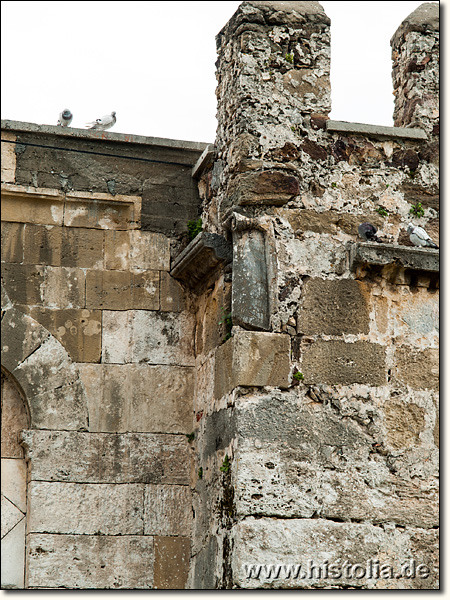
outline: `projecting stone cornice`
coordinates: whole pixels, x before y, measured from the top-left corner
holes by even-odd
[[[349,257],[350,269],[355,270],[359,265],[380,266],[396,265],[404,269],[408,269],[414,271],[421,271],[430,273],[439,273],[439,250],[435,250],[430,248],[413,248],[405,246],[388,244],[383,244],[368,242],[353,243],[349,249]]]

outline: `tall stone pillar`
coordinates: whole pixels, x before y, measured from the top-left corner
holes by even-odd
[[[391,40],[393,67],[393,79],[395,100],[394,121],[395,126],[402,127],[420,127],[429,134],[439,134],[439,3],[424,3],[404,20],[394,35]]]

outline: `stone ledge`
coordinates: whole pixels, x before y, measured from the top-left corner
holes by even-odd
[[[213,164],[214,160],[215,153],[215,149],[214,145],[207,145],[207,146],[192,169],[192,177],[195,179],[199,179],[205,170]]]
[[[381,266],[394,264],[406,269],[417,271],[424,271],[432,273],[439,273],[439,250],[420,248],[413,248],[405,246],[367,242],[351,244],[349,250],[349,264],[351,270],[355,270],[357,266],[363,264]]]
[[[173,263],[170,273],[171,276],[182,281],[191,289],[199,293],[213,279],[219,268],[231,262],[232,258],[232,246],[223,237],[217,234],[202,232],[177,256]]]
[[[329,131],[350,134],[361,134],[365,135],[407,139],[418,140],[423,140],[427,139],[427,135],[422,129],[416,128],[404,128],[365,124],[353,123],[342,121],[328,120],[326,123],[326,129]]]

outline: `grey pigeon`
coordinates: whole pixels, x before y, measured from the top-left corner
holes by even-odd
[[[106,115],[100,118],[99,118],[92,122],[87,124],[88,129],[101,130],[105,130],[109,129],[115,125],[116,121],[116,113],[113,111],[110,115]]]
[[[381,243],[381,240],[376,236],[377,230],[375,226],[370,223],[363,223],[358,226],[358,232],[361,238],[367,241],[376,242]]]
[[[407,228],[407,232],[413,245],[420,247],[429,247],[437,249],[438,247],[431,239],[427,232],[422,228],[418,226],[414,226],[411,222]]]
[[[60,113],[57,125],[63,127],[68,127],[71,123],[73,119],[73,115],[69,109],[65,109]]]

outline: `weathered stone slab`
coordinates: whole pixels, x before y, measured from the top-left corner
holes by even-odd
[[[427,349],[421,352],[411,347],[406,346],[402,346],[396,349],[394,366],[396,375],[400,381],[416,389],[439,389],[439,349]]]
[[[183,537],[163,537],[157,536],[155,541],[154,589],[185,589],[189,570],[190,548],[190,542],[189,538]]]
[[[113,195],[98,193],[81,192],[73,191],[66,194],[64,209],[64,225],[73,227],[107,229],[125,230],[138,228],[140,223],[141,198],[137,196]]]
[[[30,534],[27,538],[28,545],[27,560],[28,588],[104,589],[149,589],[153,586],[154,541],[153,537],[135,536],[125,536]]]
[[[87,308],[110,310],[125,310],[136,309],[159,310],[159,271],[147,271],[140,273],[114,270],[110,271],[96,270],[88,270],[86,276],[86,302]]]
[[[300,403],[296,393],[246,395],[234,409],[234,420],[217,420],[215,429],[224,440],[232,426],[235,430],[234,437],[238,437],[237,454],[233,463],[234,498],[237,515],[268,516],[282,518],[311,518],[315,515],[325,519],[344,522],[365,521],[376,524],[393,522],[404,527],[433,528],[439,524],[438,450],[429,450],[429,440],[432,435],[433,423],[425,423],[425,415],[434,412],[433,400],[421,401],[421,406],[406,398],[395,401],[391,398],[384,404],[382,414],[369,399],[357,399],[348,388],[344,393],[345,400],[332,399],[323,389],[314,388],[322,397],[320,403]],[[416,462],[419,455],[427,457],[424,467],[412,481],[405,475]],[[377,423],[385,423],[385,433],[379,432]],[[214,450],[215,439],[212,435],[210,446]],[[397,457],[393,468],[392,450]]]
[[[329,335],[369,333],[369,287],[365,284],[351,279],[337,280],[326,280],[318,278],[314,278],[307,281],[302,289],[302,296],[303,300],[300,306],[298,314],[298,332],[308,335],[324,334]]]
[[[1,183],[1,200],[2,220],[13,222],[54,225],[62,225],[64,213],[64,197],[63,193],[55,189],[50,189],[36,188],[29,186],[16,185],[7,183]]]
[[[239,174],[233,181],[228,193],[231,201],[233,205],[274,205],[279,206],[285,204],[299,194],[299,183],[297,178],[291,175],[276,171],[264,171],[260,172]]]
[[[290,337],[283,334],[275,334],[263,332],[236,331],[231,339],[217,349],[215,367],[215,397],[219,398],[237,386],[271,386],[285,388],[289,385],[288,381],[290,364]]]
[[[268,330],[270,326],[269,277],[266,256],[265,233],[255,228],[233,233],[233,265],[232,308],[233,324],[252,329],[263,330]]]
[[[21,309],[39,323],[60,341],[74,362],[99,362],[101,355],[101,311],[84,309],[49,309],[41,307],[35,307],[31,308],[20,306]]]
[[[149,364],[170,364],[184,366],[191,366],[195,365],[194,350],[194,317],[189,313],[160,313],[153,311],[132,310],[120,313],[103,311],[103,348],[102,359],[104,363],[116,363],[145,362]]]
[[[386,383],[386,351],[384,346],[363,341],[348,343],[339,340],[327,341],[319,340],[305,347],[302,357],[302,371],[304,375],[306,384],[317,383],[324,383],[332,385],[342,384],[347,385],[355,383],[362,383],[370,385],[382,385]]]
[[[214,279],[221,268],[232,260],[232,252],[231,245],[221,236],[216,234],[205,232],[201,232],[190,243],[176,258],[173,263],[170,273],[171,276],[182,281],[190,288],[199,293],[207,287]]]
[[[160,310],[166,312],[182,312],[188,308],[187,298],[187,294],[182,285],[167,272],[162,271],[160,274]]]
[[[188,485],[190,480],[189,443],[184,435],[128,433],[122,434],[86,433],[63,431],[44,431],[28,430],[23,435],[24,443],[30,463],[30,476],[32,481],[62,481],[78,483],[143,483]]]
[[[103,432],[143,432],[190,433],[192,429],[192,406],[194,390],[194,376],[193,369],[189,367],[141,365],[128,364],[126,365],[86,365],[80,366],[81,377],[85,386],[88,398],[90,431]]]
[[[385,137],[418,140],[428,139],[426,133],[421,129],[417,128],[395,127],[355,123],[351,123],[342,121],[328,120],[326,123],[326,129],[329,131],[333,131],[348,134],[360,134],[370,136],[378,137],[380,136]]]
[[[31,481],[28,488],[29,508],[27,526],[28,533],[47,533],[101,535],[142,535],[144,527],[143,512],[144,488],[143,484],[87,484],[60,482],[41,482]]]
[[[1,258],[2,262],[11,263],[23,263],[24,247],[24,225],[20,223],[12,223],[1,221]]]
[[[10,373],[47,340],[50,338],[50,333],[46,330],[38,323],[31,318],[25,315],[16,309],[9,309],[2,318],[1,326],[2,348],[2,364]]]
[[[117,230],[105,232],[105,269],[122,270],[132,269],[168,271],[170,267],[170,242],[169,238],[162,234],[138,230],[132,231],[122,231]]]
[[[1,537],[3,538],[14,528],[18,525],[25,516],[23,512],[18,509],[11,501],[2,494],[1,499],[1,513],[2,517],[1,522]]]
[[[144,511],[144,535],[171,536],[184,536],[189,537],[191,533],[192,523],[192,500],[190,487],[186,486],[164,485],[147,485],[145,488]]]
[[[414,536],[423,534],[422,530],[385,529],[368,524],[350,523],[337,523],[320,519],[257,519],[250,517],[236,525],[233,531],[234,549],[232,567],[235,584],[245,589],[266,588],[332,589],[351,586],[356,588],[373,589],[421,589],[436,589],[438,573],[435,565],[429,562],[429,556],[422,551],[414,554],[415,547]],[[261,571],[259,577],[249,577],[248,565],[301,565],[299,575],[286,577],[286,570],[276,578]],[[414,572],[415,578],[408,578],[408,571],[401,569],[405,565],[411,567],[411,560],[415,560],[415,567],[424,564],[423,568]],[[436,550],[436,534],[432,543]],[[387,565],[382,572],[382,565]]]

